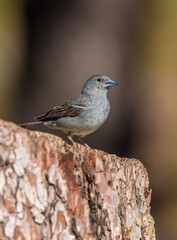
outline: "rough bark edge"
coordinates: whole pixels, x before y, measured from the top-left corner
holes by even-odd
[[[0,125],[0,234],[4,238],[16,239],[20,237],[24,239],[126,239],[155,239],[154,221],[150,213],[151,190],[149,190],[149,183],[148,174],[141,162],[135,159],[122,158],[97,150],[89,150],[83,146],[76,143],[72,147],[60,138],[52,135],[39,132],[29,131],[21,128],[12,123],[6,122],[1,120]]]

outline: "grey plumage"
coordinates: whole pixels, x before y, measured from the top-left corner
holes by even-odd
[[[88,79],[88,80],[84,86],[80,94],[72,98],[67,102],[61,106],[57,106],[53,108],[45,114],[39,116],[35,118],[36,121],[29,123],[20,124],[20,126],[25,127],[30,127],[35,126],[44,125],[49,128],[61,130],[63,131],[71,137],[74,135],[76,135],[80,137],[84,137],[98,129],[105,121],[107,119],[110,109],[110,105],[107,96],[108,91],[109,87],[116,85],[117,83],[113,81],[108,77],[104,75],[95,75]]]

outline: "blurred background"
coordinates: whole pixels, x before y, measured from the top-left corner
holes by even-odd
[[[100,73],[108,76],[120,84],[116,87],[112,88],[109,93],[109,97],[111,104],[111,112],[107,121],[98,131],[85,138],[89,146],[122,156],[139,158],[148,170],[152,192],[152,214],[155,220],[157,239],[168,240],[177,240],[177,111],[176,107],[177,95],[177,0],[143,0],[122,0],[66,1],[22,0],[0,0],[0,115],[2,119],[19,123],[31,121],[34,116],[46,112],[53,106],[62,104],[74,95],[80,92],[84,83],[91,75]],[[49,132],[67,139],[63,133],[46,129],[41,127],[36,130]]]

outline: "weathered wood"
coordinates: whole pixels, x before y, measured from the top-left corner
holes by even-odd
[[[54,239],[69,240],[74,239],[83,240],[106,239],[130,239],[134,240],[139,239],[155,239],[154,221],[150,213],[151,190],[149,190],[149,182],[147,172],[141,162],[135,159],[122,158],[97,150],[90,150],[83,146],[77,143],[72,147],[60,138],[52,135],[23,129],[14,124],[0,120],[0,239]]]

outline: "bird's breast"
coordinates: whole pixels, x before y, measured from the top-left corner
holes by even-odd
[[[93,102],[92,106],[86,107],[84,109],[80,115],[80,116],[85,122],[85,124],[92,125],[96,127],[96,126],[100,127],[98,126],[102,125],[107,118],[110,110],[110,106],[109,102],[107,98],[100,98],[100,99],[94,102]]]

